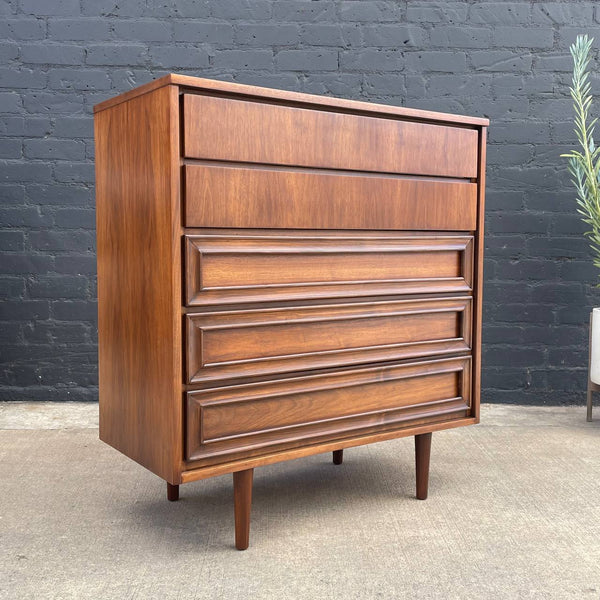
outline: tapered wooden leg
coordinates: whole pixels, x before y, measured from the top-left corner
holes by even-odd
[[[341,465],[343,461],[343,449],[333,451],[333,464],[337,465]]]
[[[167,482],[167,499],[170,501],[177,501],[179,498],[179,485],[173,485]]]
[[[587,401],[587,421],[590,422],[592,421],[592,391],[589,387],[589,383],[588,382]]]
[[[416,473],[416,497],[421,500],[426,500],[428,492],[429,469],[431,448],[432,432],[423,434],[415,435],[415,451]]]
[[[248,548],[249,544],[250,515],[251,511],[253,476],[253,469],[250,469],[233,473],[234,493],[235,542],[237,550],[244,550]]]

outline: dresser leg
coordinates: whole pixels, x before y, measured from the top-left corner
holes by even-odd
[[[167,499],[170,501],[177,501],[179,498],[179,485],[173,485],[167,482]]]
[[[250,516],[251,510],[253,475],[253,469],[246,470],[233,473],[234,495],[235,540],[235,545],[238,550],[244,550],[248,548],[249,543]]]
[[[421,500],[426,500],[428,492],[429,469],[431,448],[432,432],[423,434],[415,435],[415,451],[416,473],[416,497]]]
[[[343,449],[339,449],[341,450],[337,450],[333,451],[333,464],[337,465],[341,465],[343,461]]]

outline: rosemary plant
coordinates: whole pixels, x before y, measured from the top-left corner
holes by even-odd
[[[561,156],[568,158],[569,169],[577,194],[577,210],[581,215],[583,220],[591,229],[585,233],[589,240],[592,251],[594,265],[600,269],[600,148],[596,148],[593,138],[597,118],[590,119],[590,110],[592,103],[591,85],[589,78],[589,66],[591,59],[591,48],[594,40],[586,35],[579,35],[571,46],[570,50],[574,63],[571,92],[575,114],[575,131],[581,150],[573,150]]]

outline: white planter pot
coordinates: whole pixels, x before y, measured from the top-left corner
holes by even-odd
[[[600,385],[600,308],[594,308],[592,314],[590,338],[591,342],[590,355],[590,378],[593,383]]]

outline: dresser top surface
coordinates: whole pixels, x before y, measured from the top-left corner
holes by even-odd
[[[204,92],[236,96],[243,98],[260,98],[265,100],[294,103],[312,107],[364,113],[372,113],[376,116],[398,117],[429,122],[453,123],[470,126],[485,126],[489,125],[489,119],[483,118],[449,114],[404,107],[400,107],[346,99],[255,86],[176,74],[169,74],[162,77],[104,101],[94,106],[94,113],[102,111],[123,102],[167,85],[176,85],[193,92]]]

